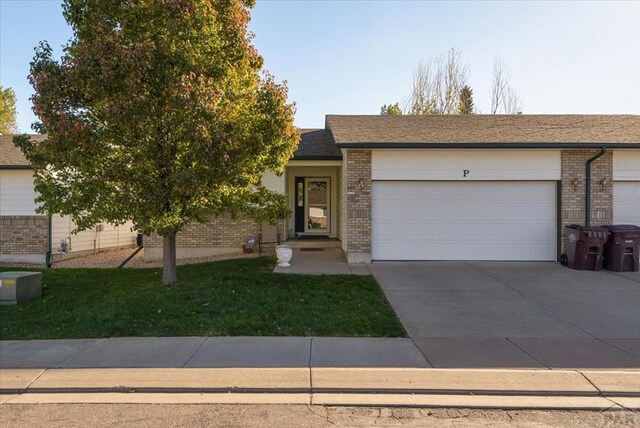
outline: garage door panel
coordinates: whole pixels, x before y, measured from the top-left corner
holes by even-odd
[[[621,224],[629,224],[640,225],[640,181],[629,181],[627,182],[614,182],[613,189],[613,211],[614,223]]]
[[[430,182],[373,182],[372,231],[372,257],[378,260],[555,260],[556,241],[555,182]]]

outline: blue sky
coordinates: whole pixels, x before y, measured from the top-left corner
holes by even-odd
[[[303,127],[323,127],[325,114],[378,114],[382,104],[405,100],[410,90],[412,72],[419,60],[436,56],[453,46],[460,50],[469,68],[476,106],[483,112],[488,112],[492,61],[496,54],[502,56],[512,71],[512,84],[523,98],[523,113],[640,113],[640,2],[437,2],[415,1],[293,1],[259,0],[252,14],[251,30],[256,33],[255,44],[265,59],[265,67],[280,80],[288,80],[291,100],[297,103],[296,125]],[[62,16],[59,0],[0,0],[0,85],[15,88],[18,98],[18,120],[20,132],[28,131],[35,118],[31,112],[29,100],[31,89],[26,80],[33,49],[40,40],[48,40],[54,49],[62,46],[72,35]]]

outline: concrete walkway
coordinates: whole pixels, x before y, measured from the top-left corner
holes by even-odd
[[[348,275],[352,274],[359,275],[372,275],[366,264],[347,264],[342,248],[293,248],[293,256],[289,267],[282,267],[276,266],[273,272],[280,273],[307,274],[316,275],[336,275],[343,274]]]
[[[264,337],[164,337],[160,338],[125,338],[57,340],[0,341],[0,368],[130,368],[137,367],[162,368],[251,367],[403,367],[418,368],[431,366],[410,339],[400,338]]]

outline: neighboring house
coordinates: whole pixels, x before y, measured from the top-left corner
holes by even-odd
[[[393,116],[346,116],[328,115],[325,129],[301,130],[302,139],[283,176],[267,173],[261,181],[265,186],[288,195],[292,216],[278,223],[283,239],[328,237],[343,248],[349,262],[367,262],[373,260],[502,260],[553,261],[558,259],[564,246],[564,225],[585,222],[585,162],[605,147],[606,153],[592,163],[591,210],[592,224],[628,223],[640,225],[640,115],[507,115]],[[239,250],[248,235],[258,235],[262,227],[253,221],[213,218],[209,223],[190,225],[177,235],[178,257],[195,257]],[[145,258],[153,259],[162,257],[162,239],[150,235],[145,242]]]
[[[0,262],[19,262],[45,264],[49,252],[53,261],[75,256],[92,253],[109,248],[134,246],[137,233],[131,231],[131,223],[116,227],[106,224],[98,225],[92,229],[72,234],[75,226],[71,218],[55,215],[50,217],[36,213],[35,193],[32,174],[28,161],[17,147],[13,144],[11,135],[0,135]],[[35,140],[43,136],[34,135]]]

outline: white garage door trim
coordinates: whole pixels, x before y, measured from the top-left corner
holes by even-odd
[[[556,181],[374,181],[372,191],[372,259],[377,260],[489,260],[520,261],[556,261],[557,243]]]
[[[561,151],[557,150],[407,150],[390,150],[372,150],[372,180],[463,180],[467,181],[508,180],[551,180],[556,181],[561,179]]]
[[[613,185],[613,220],[615,224],[632,224],[640,226],[640,181],[616,181]]]

